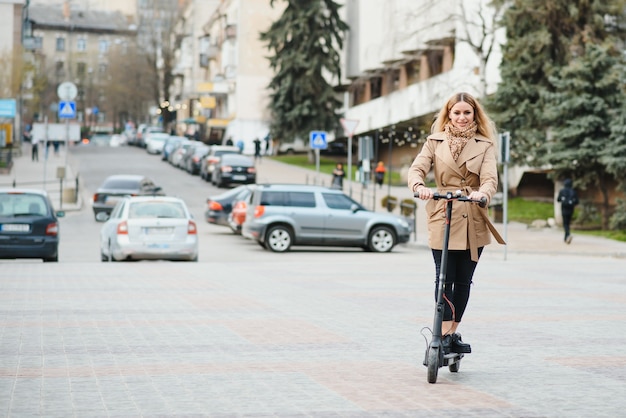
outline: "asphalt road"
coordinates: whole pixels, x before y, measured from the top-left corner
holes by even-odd
[[[99,228],[88,204],[63,218],[61,260],[58,264],[18,260],[0,262],[0,416],[88,417],[183,416],[232,417],[400,417],[618,417],[626,410],[626,357],[615,348],[626,342],[626,265],[623,258],[580,254],[510,252],[505,261],[497,247],[487,247],[477,269],[470,304],[460,331],[474,351],[463,359],[458,374],[441,368],[437,384],[428,384],[422,360],[432,319],[434,268],[429,250],[419,245],[398,246],[391,254],[374,254],[355,249],[299,248],[277,255],[222,228],[199,221],[201,249],[199,263],[146,262],[100,263],[97,235]],[[201,221],[205,198],[217,189],[134,148],[84,149],[75,154],[87,198],[107,174],[118,172],[149,174],[169,192],[183,197]]]

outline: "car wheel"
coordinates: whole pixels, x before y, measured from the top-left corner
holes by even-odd
[[[388,227],[383,226],[379,226],[372,229],[369,235],[368,240],[368,245],[371,250],[375,252],[389,252],[395,245],[395,236],[392,230]]]
[[[293,235],[291,231],[288,227],[282,225],[278,225],[270,228],[267,233],[265,240],[265,247],[270,250],[274,252],[285,252],[289,250],[292,244],[293,240]]]
[[[48,257],[43,259],[43,262],[58,262],[58,254],[53,255],[55,256]]]
[[[109,260],[108,261],[108,257],[101,249],[101,261],[104,262],[108,262]]]

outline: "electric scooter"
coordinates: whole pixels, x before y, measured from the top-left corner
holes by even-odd
[[[432,337],[425,354],[424,366],[427,366],[427,379],[429,383],[436,383],[439,368],[448,366],[450,372],[455,373],[459,371],[461,359],[464,357],[464,353],[445,353],[442,340],[441,329],[443,320],[444,306],[443,296],[447,272],[448,250],[453,201],[468,202],[478,203],[482,207],[486,207],[486,199],[476,200],[463,196],[461,190],[454,192],[448,192],[444,194],[434,193],[433,198],[435,200],[446,199],[446,216],[441,264],[438,283],[436,307],[433,324]]]

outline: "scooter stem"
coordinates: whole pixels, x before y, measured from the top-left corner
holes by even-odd
[[[448,247],[450,232],[450,227],[452,212],[453,199],[448,199],[446,202],[446,212],[444,236],[443,247],[437,290],[436,313],[434,318],[432,342],[439,344],[442,338],[442,326],[444,309],[443,298],[444,287],[447,274]]]

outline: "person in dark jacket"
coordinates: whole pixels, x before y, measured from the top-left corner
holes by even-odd
[[[561,210],[564,232],[564,243],[570,244],[572,240],[572,237],[570,233],[570,226],[575,207],[579,202],[579,200],[576,192],[573,188],[573,184],[571,179],[566,179],[564,182],[564,186],[558,193],[557,201],[561,203]]]

